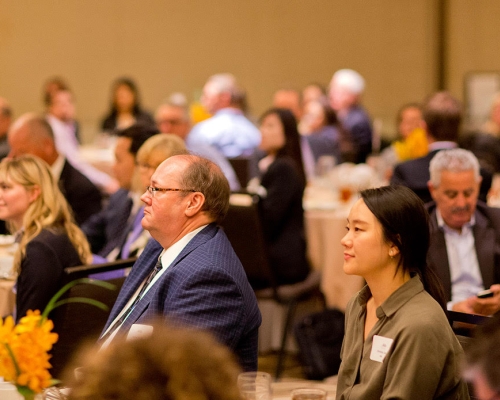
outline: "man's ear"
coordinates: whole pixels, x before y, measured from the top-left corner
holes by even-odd
[[[204,204],[205,200],[205,199],[204,195],[200,192],[194,192],[193,194],[187,197],[184,201],[186,201],[186,205],[185,212],[186,216],[190,217],[194,216],[200,212]]]
[[[434,194],[435,188],[431,181],[430,180],[427,182],[427,186],[431,196],[433,199],[434,201],[435,199]]]

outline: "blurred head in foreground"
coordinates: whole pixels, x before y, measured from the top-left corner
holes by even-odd
[[[238,400],[237,376],[241,371],[230,350],[220,344],[208,333],[193,329],[167,327],[162,324],[154,323],[153,335],[129,341],[115,340],[109,347],[98,352],[88,350],[83,352],[79,361],[83,371],[82,376],[77,379],[73,378],[73,370],[67,370],[68,379],[64,382],[71,388],[70,400],[102,400],[106,399],[127,400],[207,400],[211,399],[230,400]]]
[[[475,331],[473,339],[466,348],[466,364],[464,372],[465,378],[471,381],[474,385],[474,393],[477,398],[481,400],[489,400],[500,399],[500,371],[499,367],[500,359],[500,314],[495,314],[485,325],[478,327]]]

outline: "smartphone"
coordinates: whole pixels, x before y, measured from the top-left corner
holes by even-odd
[[[479,292],[478,292],[476,296],[479,298],[489,298],[494,296],[494,292],[489,289],[485,290],[483,290]]]

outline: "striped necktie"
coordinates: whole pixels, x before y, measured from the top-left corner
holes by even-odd
[[[98,343],[104,343],[114,331],[120,328],[120,327],[132,312],[144,294],[147,288],[154,278],[162,268],[160,256],[154,268],[150,273],[147,278],[144,284],[136,297],[132,303],[128,308],[122,315],[108,330],[104,335],[99,338]]]

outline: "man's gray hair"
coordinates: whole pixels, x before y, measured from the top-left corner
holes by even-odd
[[[455,172],[473,171],[476,182],[480,182],[479,162],[473,153],[467,150],[456,148],[458,149],[443,150],[438,152],[431,160],[429,168],[431,182],[434,187],[438,187],[441,182],[441,174],[443,170]]]
[[[184,93],[178,92],[174,92],[164,100],[160,106],[167,105],[172,107],[176,107],[182,109],[183,113],[183,117],[185,121],[190,121],[189,109],[189,105],[188,100]]]
[[[351,69],[342,69],[335,72],[330,83],[336,86],[344,88],[348,90],[352,93],[357,95],[363,93],[365,86],[365,81],[363,77],[356,71]]]
[[[233,96],[239,94],[239,90],[237,86],[236,78],[232,74],[228,73],[217,74],[213,75],[208,79],[207,83],[210,83],[215,89],[218,93],[229,92]]]

